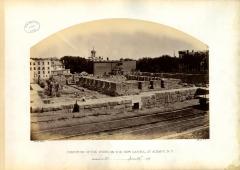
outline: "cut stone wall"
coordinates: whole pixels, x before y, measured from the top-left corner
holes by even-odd
[[[168,79],[152,76],[144,76],[132,75],[128,75],[125,77],[129,80],[138,80],[139,84],[141,84],[140,87],[142,87],[141,90],[146,91],[150,90],[148,89],[164,90],[169,89],[173,89],[182,88],[182,85],[179,85],[182,83],[181,79],[176,79],[168,78]]]
[[[203,83],[204,84],[209,84],[209,75],[207,74],[193,74],[177,73],[157,73],[143,72],[139,72],[141,73],[136,73],[133,75],[138,76],[147,76],[161,78],[166,78],[181,79],[183,83],[199,84]]]
[[[143,91],[159,90],[174,89],[181,88],[182,86],[180,85],[181,81],[180,79],[163,79],[158,77],[140,76],[136,76],[132,75],[134,76],[127,76],[128,80],[131,80],[129,81],[120,82],[108,81],[110,80],[97,79],[93,77],[79,77],[78,81],[75,83],[79,86],[92,90],[98,91],[98,92],[112,96],[116,96],[129,95],[138,94]]]
[[[117,96],[126,95],[135,94],[139,93],[137,82],[115,82],[101,79],[97,79],[93,77],[79,77],[79,80],[75,83],[79,86],[92,90],[98,91],[98,92],[112,96]]]
[[[41,130],[58,127],[69,126],[80,123],[84,121],[84,117],[91,116],[99,116],[97,118],[107,119],[107,115],[118,116],[127,116],[126,112],[130,112],[136,109],[144,109],[159,108],[168,111],[174,110],[174,106],[178,103],[184,103],[189,100],[192,100],[194,97],[198,88],[188,88],[184,89],[179,89],[163,91],[159,91],[151,93],[148,92],[145,94],[128,96],[111,98],[111,100],[103,99],[96,99],[96,102],[89,101],[79,103],[79,112],[72,113],[73,107],[74,104],[65,104],[58,106],[44,105],[48,107],[36,108],[32,108],[31,128],[34,130]],[[139,108],[133,107],[136,103]]]
[[[157,77],[144,75],[126,75],[126,78],[129,80],[133,80],[144,81],[157,80],[161,80],[161,77]]]
[[[46,129],[59,127],[71,125],[78,124],[82,121],[82,118],[89,116],[99,116],[114,115],[121,114],[125,112],[128,112],[132,110],[132,101],[130,100],[123,100],[121,101],[116,101],[97,103],[92,104],[94,103],[79,104],[79,112],[72,113],[73,108],[73,104],[69,105],[62,105],[56,108],[54,107],[50,107],[38,109],[41,112],[45,112],[43,113],[38,113],[39,116],[35,117],[37,116],[31,118],[32,127],[31,127],[33,131],[36,130],[46,130]],[[31,110],[35,113],[31,113],[36,115],[36,108]]]
[[[143,96],[141,99],[142,104],[142,108],[146,108],[161,107],[166,107],[166,105],[174,104],[174,103],[178,102],[182,102],[188,100],[194,99],[195,95],[197,91],[197,88],[191,88],[187,89],[183,89],[168,91],[157,92],[149,96]]]
[[[123,82],[121,83],[117,83],[116,94],[120,96],[125,95],[130,95],[137,94],[141,91],[138,89],[138,85],[137,82]]]
[[[176,102],[180,102],[193,99],[197,93],[198,93],[200,88],[186,88],[184,89],[178,89],[162,91],[147,92],[143,94],[138,95],[124,96],[124,98],[121,97],[111,98],[111,102],[107,102],[110,100],[98,99],[97,98],[98,102],[94,103],[93,102],[79,103],[80,108],[80,112],[84,112],[84,110],[89,109],[95,108],[102,109],[107,109],[115,108],[116,105],[118,109],[122,107],[129,111],[131,111],[132,107],[131,109],[133,103],[139,102],[139,106],[144,108],[159,107],[163,106],[170,103],[173,104]],[[46,104],[45,107],[31,108],[31,112],[34,113],[41,112],[45,112],[61,110],[72,110],[74,104],[69,104],[57,106],[51,106],[51,104]],[[122,106],[117,106],[117,105],[121,105]],[[112,88],[115,88],[115,84],[114,87]],[[115,91],[115,89],[112,90]]]

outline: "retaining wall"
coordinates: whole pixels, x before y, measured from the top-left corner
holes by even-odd
[[[84,103],[79,104],[79,112],[72,113],[73,108],[73,104],[69,105],[62,105],[58,107],[50,107],[39,109],[40,110],[44,111],[44,113],[32,113],[31,122],[31,127],[33,131],[38,130],[43,130],[51,128],[61,127],[71,125],[77,124],[81,123],[84,117],[91,116],[115,115],[130,111],[132,110],[132,101],[130,100],[123,100],[121,101],[104,102],[100,103],[91,103],[82,104]]]
[[[57,106],[53,106],[45,104],[42,108],[32,108],[31,121],[31,127],[33,131],[37,130],[41,130],[58,127],[69,126],[76,124],[84,123],[84,117],[91,116],[97,121],[99,119],[107,119],[108,117],[107,115],[115,117],[127,116],[126,112],[133,112],[133,105],[137,103],[140,109],[158,108],[169,111],[174,109],[175,104],[181,102],[183,103],[194,98],[195,95],[198,88],[188,88],[186,89],[179,89],[162,91],[154,92],[146,92],[140,95],[135,95],[102,99],[96,99],[90,100],[86,102],[79,102],[79,112],[72,113],[74,103],[68,104],[64,104]],[[38,112],[44,112],[42,113],[36,113]]]
[[[188,100],[194,99],[197,89],[195,88],[190,88],[188,89],[181,89],[177,90],[157,92],[151,95],[147,95],[142,97],[141,100],[142,108],[146,108],[161,107],[165,107],[168,105],[174,104],[174,103],[178,102],[182,102]]]
[[[200,88],[193,87],[195,88],[173,89],[174,90],[158,91],[146,92],[142,93],[139,95],[134,95],[119,97],[110,98],[94,99],[90,100],[87,102],[83,102],[79,103],[80,111],[80,112],[84,112],[89,109],[91,110],[92,109],[97,111],[98,109],[102,109],[109,110],[117,108],[121,108],[121,107],[128,111],[132,110],[131,106],[133,106],[133,102],[134,103],[138,102],[140,107],[146,108],[151,107],[157,107],[162,106],[166,104],[172,103],[173,104],[176,102],[180,102],[193,99],[198,92]],[[38,107],[34,108],[30,108],[32,113],[45,112],[63,110],[69,110],[69,112],[71,112],[73,108],[74,103],[69,103],[71,104],[64,104],[56,106],[56,104],[46,104],[43,106]]]

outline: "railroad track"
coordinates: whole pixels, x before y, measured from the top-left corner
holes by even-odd
[[[31,134],[31,138],[34,140],[46,140],[67,139],[72,138],[78,136],[84,136],[93,134],[97,134],[105,132],[110,132],[119,130],[124,129],[135,128],[140,127],[146,125],[153,125],[157,123],[168,122],[179,120],[189,119],[198,117],[202,116],[206,114],[206,112],[201,110],[197,110],[191,107],[189,107],[184,109],[168,112],[154,113],[147,115],[143,115],[127,118],[115,120],[101,122],[81,124],[68,127],[64,127],[45,130],[33,132]]]
[[[180,133],[187,130],[196,128],[200,129],[201,128],[208,128],[208,120],[204,114],[203,116],[177,121],[172,122],[166,121],[168,122],[159,122],[155,124],[145,125],[133,128],[127,128],[122,130],[124,131],[118,130],[106,132],[103,132],[99,134],[88,135],[84,136],[79,136],[67,137],[64,139],[79,139],[98,140],[109,139],[113,140],[122,139],[129,139],[127,140],[136,139],[157,139],[170,135],[167,133],[175,131],[176,133]]]
[[[80,125],[88,125],[93,124],[104,123],[111,122],[109,123],[116,121],[126,120],[130,119],[147,117],[155,115],[166,114],[171,113],[175,113],[177,112],[189,110],[189,108],[193,108],[191,107],[186,107],[182,109],[178,109],[171,111],[161,111],[157,110],[153,111],[148,111],[147,114],[145,110],[144,112],[146,113],[138,112],[140,113],[136,113],[139,115],[134,114],[136,115],[130,115],[126,117],[122,118],[116,118],[116,119],[114,118],[110,120],[106,120],[101,122],[97,121],[99,122],[94,121],[96,122],[90,122],[74,124],[70,126],[69,125],[65,125],[60,127],[54,127],[53,129],[59,130],[68,128],[69,126],[69,128]],[[50,130],[46,129],[48,130],[43,129],[41,130],[37,130],[38,133],[39,132],[46,132]],[[37,121],[33,121],[30,123],[46,122],[44,121],[38,120]],[[52,116],[50,115],[46,116],[43,117],[45,117]],[[35,134],[36,130],[33,131]],[[204,112],[202,111],[197,111],[200,112]],[[59,112],[58,114],[60,114]],[[40,117],[42,117],[41,115]]]

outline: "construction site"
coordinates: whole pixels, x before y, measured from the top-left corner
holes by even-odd
[[[139,72],[135,71],[136,67],[136,61],[98,61],[94,63],[94,74],[89,74],[85,73],[65,74],[60,73],[52,75],[50,79],[42,80],[30,84],[30,89],[31,135],[31,140],[88,139],[162,139],[209,138],[208,84],[208,74],[194,74],[176,73],[178,74]]]

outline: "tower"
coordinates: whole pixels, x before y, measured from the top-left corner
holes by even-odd
[[[93,49],[91,51],[91,59],[94,60],[96,56],[96,51],[94,50],[94,46]]]

